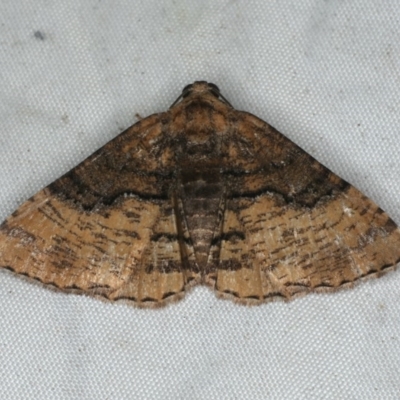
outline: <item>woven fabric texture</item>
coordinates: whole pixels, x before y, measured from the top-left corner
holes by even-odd
[[[169,108],[185,85],[199,79],[214,82],[235,108],[251,112],[270,123],[329,168],[364,192],[400,223],[400,1],[360,0],[349,1],[295,0],[272,1],[192,0],[85,1],[7,0],[0,3],[0,217],[2,221],[25,200],[80,162],[138,119]],[[50,291],[0,271],[0,398],[13,399],[398,399],[400,395],[400,270],[334,294],[313,294],[289,303],[277,302],[248,308],[217,299],[209,289],[200,286],[188,294],[184,300],[159,310],[146,310]]]

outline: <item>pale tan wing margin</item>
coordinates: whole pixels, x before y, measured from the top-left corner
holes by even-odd
[[[141,305],[157,306],[168,300],[181,297],[190,278],[183,267],[179,240],[173,208],[165,203],[160,205],[128,197],[116,207],[109,207],[106,214],[90,212],[78,212],[75,208],[53,196],[48,189],[44,189],[24,204],[1,225],[0,232],[0,262],[1,266],[44,283],[66,291],[76,291],[91,295],[100,295],[111,300],[126,299]]]
[[[218,269],[214,288],[225,297],[232,297],[244,303],[258,303],[277,297],[288,299],[296,295],[314,290],[332,290],[346,284],[350,284],[358,279],[385,271],[400,261],[400,232],[393,221],[380,208],[354,188],[350,187],[347,191],[339,195],[335,199],[307,210],[288,208],[282,214],[282,209],[274,203],[274,199],[267,195],[258,197],[254,203],[246,204],[247,200],[237,200],[242,204],[238,211],[226,210],[224,220],[224,236],[228,239],[222,240],[221,247],[220,260],[237,268]],[[244,238],[234,232],[244,232]]]

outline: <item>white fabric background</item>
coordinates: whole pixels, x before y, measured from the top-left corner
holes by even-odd
[[[136,112],[143,116],[168,109],[186,84],[199,80],[214,82],[235,108],[252,112],[275,126],[325,165],[370,196],[400,224],[400,2],[375,0],[187,1],[35,0],[3,0],[0,4],[0,220],[4,219],[23,201],[63,174],[134,122]],[[251,308],[216,299],[209,289],[198,287],[180,302],[159,310],[141,310],[121,304],[105,303],[86,297],[53,292],[0,272],[0,398],[23,399],[400,399],[400,270],[350,289],[333,294],[312,295],[287,303],[277,302]]]

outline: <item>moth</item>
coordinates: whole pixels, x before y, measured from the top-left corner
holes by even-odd
[[[361,278],[380,275],[400,262],[400,230],[384,211],[355,188],[334,174],[271,126],[253,115],[233,108],[214,84],[200,81],[184,87],[182,94],[168,111],[152,115],[137,122],[73,169],[25,202],[0,227],[0,266],[58,289],[116,300],[128,300],[139,306],[159,306],[182,297],[191,286],[204,283],[214,289],[219,296],[247,304],[259,304],[275,298],[289,299],[313,291],[325,291],[351,285]]]

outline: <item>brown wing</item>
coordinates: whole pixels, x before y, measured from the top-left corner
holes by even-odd
[[[114,300],[124,298],[142,305],[162,305],[169,299],[179,298],[190,283],[206,282],[223,295],[231,296],[245,303],[258,303],[276,296],[290,298],[296,294],[320,288],[334,288],[389,268],[400,260],[400,232],[392,220],[372,202],[351,186],[339,178],[266,123],[251,115],[237,111],[219,99],[216,86],[197,81],[184,90],[182,101],[165,113],[151,116],[139,122],[20,207],[0,228],[0,266],[65,290],[76,290]]]
[[[182,230],[178,228],[180,216],[171,188],[173,164],[167,150],[162,150],[162,115],[156,115],[142,120],[102,148],[78,166],[27,201],[0,226],[0,266],[63,290],[102,296],[111,300],[124,299],[132,300],[139,305],[161,305],[167,300],[181,297],[189,282],[199,280],[198,276],[188,270],[193,251]]]
[[[206,280],[224,297],[229,297],[247,304],[256,304],[275,297],[288,299],[297,294],[317,290],[334,289],[342,285],[350,284],[360,278],[386,270],[400,261],[400,231],[395,224],[378,206],[352,186],[342,180],[266,123],[249,114],[240,113],[235,131],[230,138],[229,156],[235,155],[231,170],[226,172],[230,177],[230,192],[226,199],[220,243],[219,267],[210,273]]]

